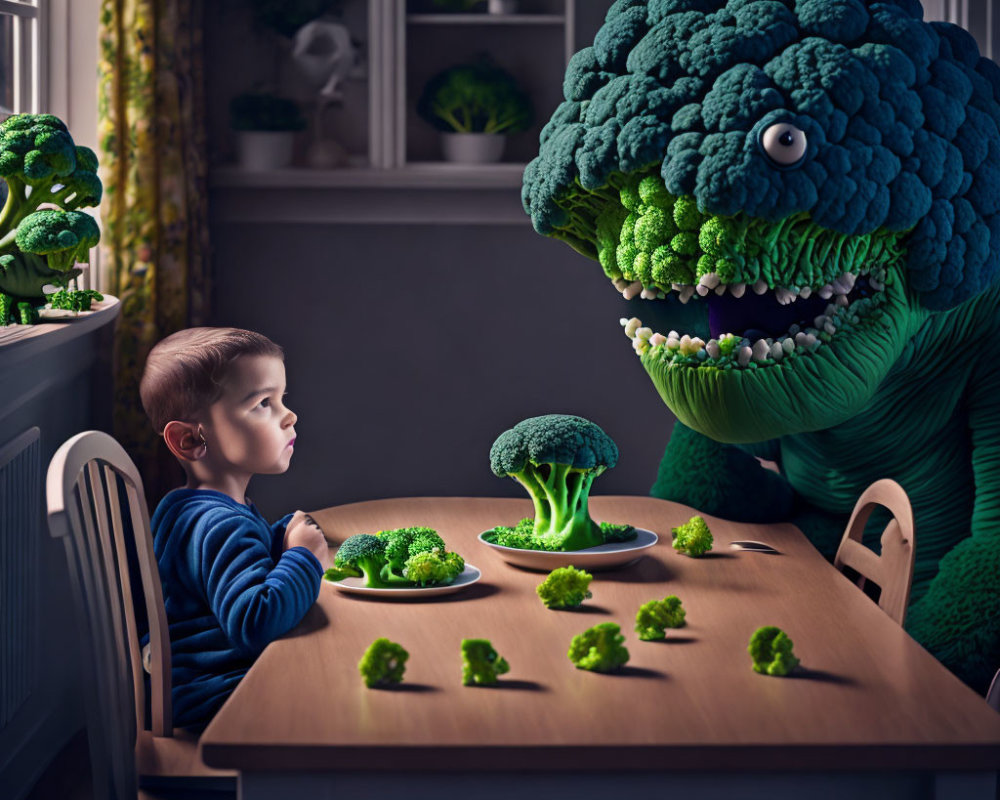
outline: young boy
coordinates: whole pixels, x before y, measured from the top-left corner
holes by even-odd
[[[155,346],[148,356],[140,386],[143,408],[188,476],[185,486],[167,493],[151,518],[155,552],[161,576],[171,642],[173,719],[177,727],[202,727],[209,721],[267,644],[296,626],[317,598],[324,570],[331,565],[327,543],[320,529],[300,510],[270,525],[244,494],[253,474],[275,474],[287,471],[294,448],[296,415],[283,404],[286,384],[282,349],[261,334],[234,328],[192,328],[170,335]]]

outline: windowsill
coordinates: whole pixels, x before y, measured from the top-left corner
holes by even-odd
[[[120,301],[111,295],[104,295],[105,299],[99,303],[94,303],[95,310],[70,321],[41,323],[34,325],[11,325],[0,328],[0,368],[5,370],[14,364],[41,356],[47,351],[106,325],[114,322],[120,311]]]
[[[399,168],[379,169],[357,166],[335,169],[292,168],[253,172],[230,166],[215,168],[210,172],[211,212],[214,222],[238,224],[295,223],[438,224],[531,224],[521,205],[520,193],[525,163],[509,163],[473,165],[436,162],[416,162]]]

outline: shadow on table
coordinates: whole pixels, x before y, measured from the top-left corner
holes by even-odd
[[[401,692],[406,693],[430,693],[442,691],[439,687],[425,684],[404,682],[399,684],[381,686],[381,685],[370,687],[372,690],[393,693]]]
[[[497,683],[493,684],[477,685],[470,685],[470,688],[484,689],[489,690],[521,690],[543,692],[551,691],[545,685],[532,681],[515,679],[511,680],[500,678]]]
[[[632,666],[626,665],[615,671],[608,673],[602,673],[607,675],[623,677],[652,678],[663,679],[668,677],[665,673],[656,670],[640,667]]]
[[[630,583],[656,583],[668,581],[672,578],[673,574],[668,566],[658,559],[651,556],[644,556],[637,563],[618,569],[594,572],[595,579],[610,581]]]
[[[496,585],[479,582],[454,593],[443,595],[430,595],[426,597],[409,597],[391,601],[409,604],[442,603],[456,603],[490,597],[498,593],[500,589]],[[372,603],[381,603],[386,602],[385,596],[374,595],[370,596],[351,594],[343,594],[342,599],[347,602]]]
[[[314,603],[303,619],[301,623],[285,634],[283,638],[289,639],[311,634],[329,627],[330,621],[323,608],[318,603]]]
[[[853,685],[857,682],[850,678],[821,670],[816,670],[798,666],[785,677],[790,678],[815,681],[843,685]]]

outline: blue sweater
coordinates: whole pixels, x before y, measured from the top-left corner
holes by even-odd
[[[286,633],[299,622],[318,597],[323,572],[318,559],[304,547],[281,550],[289,514],[271,526],[251,502],[248,507],[215,490],[179,489],[169,492],[158,505],[151,521],[155,554],[161,576],[172,654],[172,699],[174,726],[197,727],[207,724],[268,643]]]

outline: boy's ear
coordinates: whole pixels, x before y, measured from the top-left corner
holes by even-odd
[[[174,456],[183,461],[197,461],[204,457],[207,452],[207,446],[199,424],[179,421],[170,421],[164,428],[163,435],[167,446]]]

